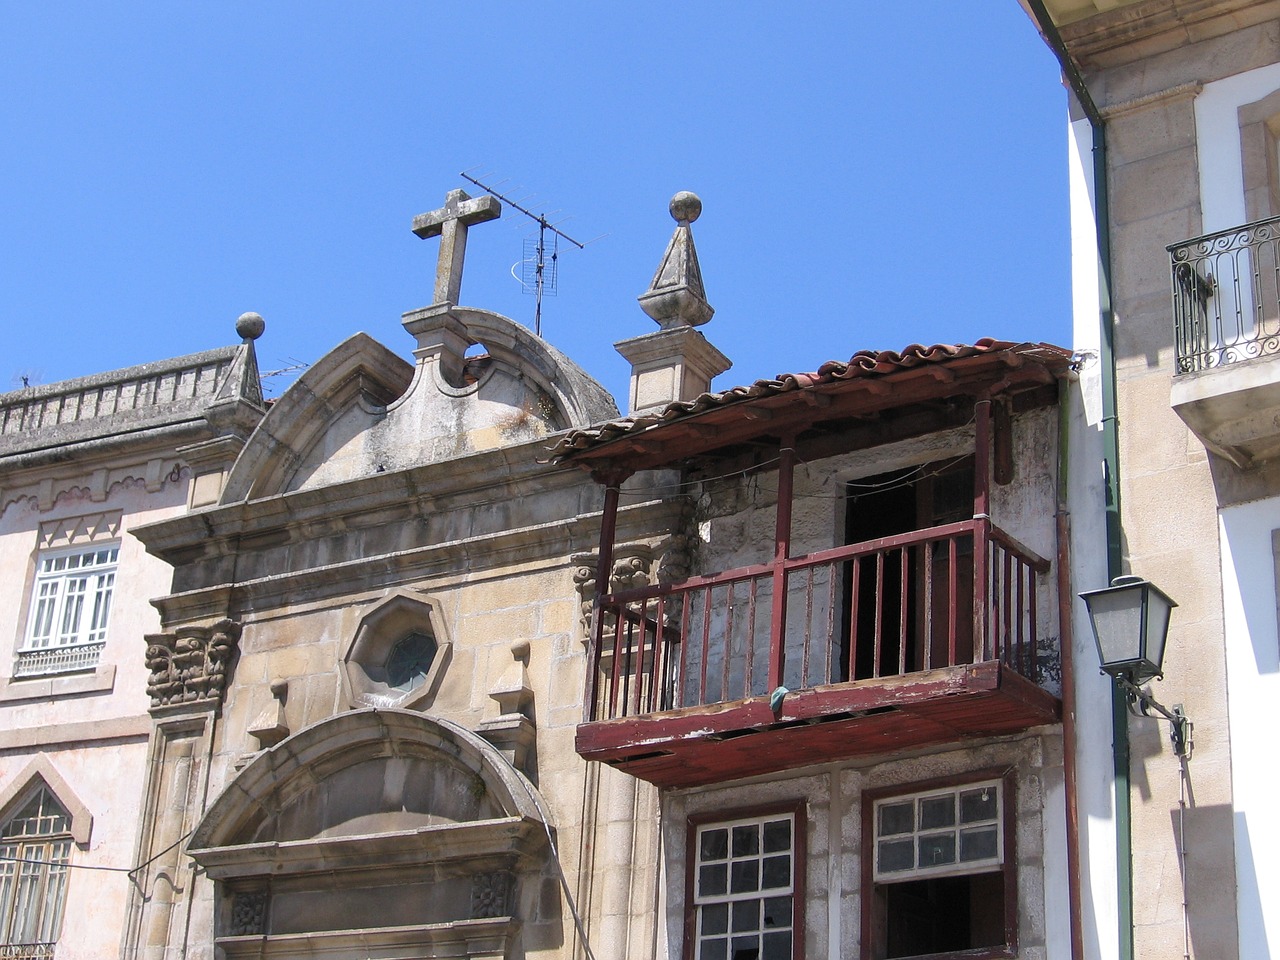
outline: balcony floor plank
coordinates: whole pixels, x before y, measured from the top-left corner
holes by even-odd
[[[577,728],[576,749],[586,759],[603,761],[660,786],[696,786],[824,763],[882,756],[975,738],[1012,733],[1059,720],[1061,707],[1056,697],[995,661],[877,679],[826,685],[788,694],[776,715],[765,697],[582,724]]]

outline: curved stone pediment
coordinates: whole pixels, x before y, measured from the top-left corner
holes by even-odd
[[[413,366],[366,334],[357,332],[306,370],[274,404],[253,432],[231,470],[219,501],[223,504],[271,496],[293,489],[293,480],[301,462],[334,452],[383,417],[386,406],[402,395],[412,382]]]
[[[305,372],[276,402],[250,438],[230,474],[220,502],[224,504],[319,487],[534,441],[566,429],[579,428],[617,416],[617,409],[607,391],[565,355],[508,318],[487,311],[446,305],[406,314],[405,325],[418,341],[415,368],[363,333],[350,338]]]

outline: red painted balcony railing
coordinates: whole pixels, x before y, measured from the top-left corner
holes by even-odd
[[[770,694],[779,684],[792,691],[845,681],[871,680],[995,659],[1031,680],[1037,679],[1036,583],[1050,565],[984,519],[975,519],[687,580],[615,593],[601,598],[595,625],[594,662],[587,699],[587,721],[597,721],[706,706]]]

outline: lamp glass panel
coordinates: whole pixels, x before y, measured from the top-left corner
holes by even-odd
[[[1102,664],[1131,662],[1139,656],[1137,646],[1141,641],[1142,618],[1141,613],[1141,588],[1137,587],[1111,590],[1095,593],[1087,598],[1088,605]]]
[[[1158,672],[1161,668],[1164,654],[1172,607],[1162,595],[1154,590],[1146,590],[1147,607],[1146,634],[1144,645],[1146,657]]]

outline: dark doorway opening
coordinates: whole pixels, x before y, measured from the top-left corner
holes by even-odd
[[[862,554],[844,565],[844,608],[838,661],[841,680],[890,676],[973,660],[973,543],[971,534],[940,539],[891,544]],[[884,473],[847,483],[845,543],[854,544],[892,538],[972,518],[975,459],[971,456]]]

